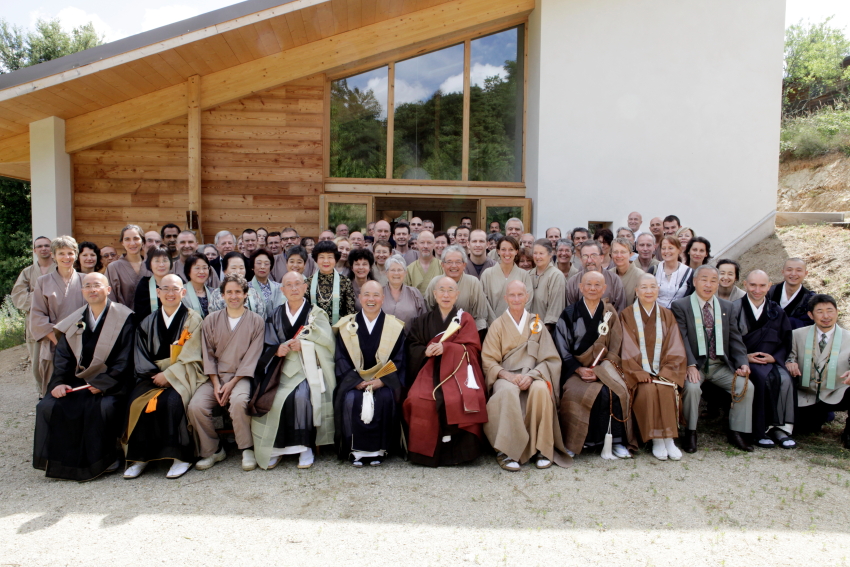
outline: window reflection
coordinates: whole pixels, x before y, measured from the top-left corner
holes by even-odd
[[[340,80],[331,82],[330,176],[334,177],[357,178],[386,178],[387,126],[387,101],[388,67],[378,69]]]
[[[399,179],[460,180],[462,167],[463,87],[463,70],[464,46],[460,44],[397,63],[395,67],[394,103],[394,138],[393,177]]]

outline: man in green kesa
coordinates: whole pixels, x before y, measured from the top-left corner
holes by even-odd
[[[850,410],[850,397],[848,387],[850,383],[850,332],[838,325],[838,310],[835,298],[824,294],[815,294],[809,302],[808,315],[815,324],[794,330],[791,354],[787,358],[786,366],[791,376],[798,379],[798,409],[795,426],[795,432],[818,431],[827,420],[828,412]],[[846,425],[841,438],[844,447],[850,449],[850,425]]]

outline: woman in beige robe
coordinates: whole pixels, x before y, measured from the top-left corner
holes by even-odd
[[[551,333],[565,307],[565,287],[566,281],[561,271],[551,262],[552,252],[551,243],[546,239],[539,239],[533,244],[532,255],[535,266],[530,272],[533,290],[533,296],[530,311],[539,315]]]
[[[636,296],[635,290],[641,277],[646,273],[633,263],[629,261],[634,252],[631,242],[624,238],[616,238],[611,245],[611,254],[614,267],[610,270],[616,273],[619,277],[622,284],[625,297],[626,306],[630,306],[634,303]]]
[[[106,274],[111,288],[109,299],[132,309],[134,307],[135,291],[141,278],[152,274],[145,265],[141,255],[144,242],[143,231],[138,225],[127,225],[121,232],[121,243],[125,250],[125,255],[107,266]]]
[[[406,271],[402,255],[395,254],[386,261],[388,282],[384,287],[384,299],[382,308],[384,313],[392,315],[403,322],[405,335],[410,332],[410,325],[413,320],[427,311],[424,298],[417,288],[403,284]]]
[[[61,236],[51,242],[51,252],[58,269],[41,276],[37,279],[32,299],[32,307],[30,315],[30,332],[34,339],[40,343],[39,360],[35,360],[31,363],[38,366],[38,372],[41,379],[40,395],[45,396],[46,387],[53,375],[53,360],[57,339],[53,331],[53,326],[86,304],[83,296],[82,283],[84,275],[74,270],[78,247],[76,242],[71,236]]]
[[[487,323],[491,323],[507,310],[507,303],[505,299],[505,293],[508,283],[518,280],[525,284],[528,296],[527,308],[530,308],[534,294],[530,273],[518,267],[517,258],[520,246],[517,240],[510,236],[504,236],[498,240],[497,249],[499,256],[499,263],[483,271],[481,277],[481,283],[490,308],[490,319]]]
[[[621,312],[620,317],[623,329],[621,357],[625,380],[633,394],[632,414],[643,442],[651,439],[653,443],[653,455],[660,460],[679,460],[682,455],[674,441],[678,436],[678,429],[680,400],[679,391],[684,385],[687,363],[686,353],[677,322],[672,312],[657,303],[658,287],[654,275],[644,274],[637,286],[638,300]]]

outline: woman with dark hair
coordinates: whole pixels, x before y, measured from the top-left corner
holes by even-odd
[[[602,253],[603,257],[600,261],[600,266],[604,269],[610,269],[615,266],[611,257],[611,248],[614,238],[613,232],[606,228],[601,228],[595,232],[594,238],[600,245],[602,249]]]
[[[711,258],[710,252],[711,246],[709,241],[705,237],[698,236],[690,239],[685,248],[684,254],[687,265],[694,270],[700,266],[708,263]]]
[[[660,305],[669,309],[673,301],[685,297],[693,291],[690,284],[694,271],[680,261],[681,245],[679,239],[672,235],[662,237],[661,246],[662,263],[656,266],[656,278],[659,288],[658,301]]]
[[[534,293],[533,300],[530,306],[530,312],[539,315],[545,326],[552,332],[565,306],[565,288],[566,280],[558,267],[551,262],[552,254],[552,244],[545,238],[536,240],[532,248],[532,254],[535,265],[530,274]]]
[[[374,261],[372,273],[373,279],[379,282],[382,286],[387,284],[388,279],[387,279],[385,262],[392,254],[392,246],[388,241],[382,240],[378,240],[373,245],[372,249],[374,257]]]
[[[225,275],[238,275],[245,279],[246,270],[245,259],[243,255],[237,251],[227,253],[222,260],[222,266]],[[249,285],[245,305],[247,309],[259,315],[265,319],[266,314],[265,303],[262,297],[253,287]],[[222,285],[211,292],[209,303],[209,312],[212,313],[226,308],[226,303],[222,295]]]
[[[315,239],[311,237],[304,237],[301,241],[301,246],[305,249],[308,256],[311,256],[316,243]]]
[[[106,275],[111,289],[109,296],[111,300],[124,305],[132,309],[134,305],[135,292],[141,278],[152,275],[142,257],[142,251],[144,243],[144,233],[139,226],[130,224],[124,227],[120,234],[120,242],[126,252],[123,256],[109,264],[106,271]]]
[[[317,264],[318,270],[308,281],[307,297],[310,302],[320,307],[328,314],[332,325],[336,324],[340,318],[356,312],[355,310],[354,293],[350,279],[342,277],[334,268],[342,255],[333,241],[323,241],[316,244],[312,252],[312,257]]]
[[[76,271],[85,274],[96,272],[102,273],[103,266],[100,249],[96,244],[88,241],[83,241],[78,244],[79,252],[74,267]]]
[[[156,292],[163,277],[171,272],[173,261],[167,247],[163,245],[148,248],[145,264],[146,268],[153,275],[141,277],[136,288],[133,303],[134,319],[137,326],[150,314],[162,306]]]
[[[210,280],[211,268],[209,260],[202,254],[193,254],[186,259],[184,266],[184,274],[187,280],[184,286],[186,293],[181,302],[187,307],[194,310],[200,314],[202,318],[206,317],[209,312],[209,298],[212,293],[212,289],[207,285]]]
[[[516,280],[523,281],[529,294],[526,305],[529,309],[533,301],[533,286],[530,274],[525,270],[520,269],[517,263],[520,246],[518,241],[512,236],[503,236],[497,243],[497,251],[499,255],[499,263],[484,270],[481,275],[481,283],[490,308],[488,324],[501,316],[507,309],[507,303],[504,296],[509,282]]]
[[[279,283],[269,279],[274,265],[274,256],[264,248],[260,248],[251,255],[250,262],[254,276],[250,282],[251,287],[258,293],[265,303],[265,310],[267,314],[271,314],[277,306],[284,304],[285,300]]]
[[[285,252],[286,266],[286,272],[293,271],[304,274],[308,259],[308,253],[305,248],[299,245],[295,245]]]
[[[350,277],[354,295],[355,303],[355,307],[358,312],[361,308],[359,296],[361,286],[370,280],[374,280],[371,270],[374,264],[374,257],[371,251],[367,249],[355,249],[350,252],[349,256],[349,260],[351,267],[351,273]]]
[[[719,259],[716,264],[719,274],[719,284],[717,294],[719,298],[732,302],[742,298],[746,295],[745,291],[735,285],[739,279],[740,275],[740,266],[736,261],[729,259]]]
[[[332,241],[337,245],[338,250],[340,253],[340,258],[337,263],[336,269],[343,277],[350,277],[351,273],[349,261],[348,257],[351,250],[351,245],[350,240],[346,237],[339,236]]]
[[[535,267],[532,250],[533,248],[533,243],[532,246],[526,247],[522,247],[519,252],[518,255],[517,263],[520,268],[524,270],[529,271]]]

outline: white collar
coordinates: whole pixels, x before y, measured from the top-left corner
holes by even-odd
[[[380,313],[379,313],[374,320],[370,321],[366,315],[365,311],[361,311],[362,316],[367,328],[368,333],[371,335],[372,331],[373,331],[378,319],[379,319]]]
[[[761,306],[757,307],[753,303],[748,294],[747,299],[750,305],[752,311],[756,320],[760,319],[765,306],[768,300],[765,298],[762,303]]]
[[[99,316],[95,319],[91,310],[90,305],[87,310],[87,322],[91,330],[94,331],[102,318],[104,314],[107,310],[107,304],[101,312]]]
[[[585,308],[592,318],[595,316],[595,312],[591,313],[589,308],[584,297],[582,297],[582,301],[583,303]],[[602,306],[602,301],[601,298],[597,306],[597,312],[600,307],[605,308],[603,307]]]
[[[293,314],[290,313],[290,305],[287,301],[285,311],[291,325],[294,326],[295,322],[298,318],[303,309],[306,304],[306,301],[302,301],[302,303],[298,310]]]
[[[708,302],[699,297],[699,295],[694,292],[694,294],[698,300],[699,306],[701,310],[704,309],[705,305]],[[713,302],[714,296],[712,296],[711,301],[712,299],[712,304]]]
[[[831,330],[824,333],[819,327],[815,327],[816,335],[816,343],[819,343],[823,334],[827,335],[826,336],[826,341],[828,345],[835,332],[836,326],[835,324]]]
[[[639,299],[638,301],[642,310],[647,314],[645,315],[650,316],[653,311],[653,310],[657,308],[657,300],[656,302],[652,307],[650,310],[647,310],[640,301]]]
[[[516,327],[520,335],[523,335],[523,332],[526,326],[527,320],[529,315],[528,311],[524,309],[523,314],[518,324],[508,310],[506,312],[510,320]]]
[[[164,323],[165,323],[166,328],[169,328],[174,318],[179,310],[179,304],[178,307],[171,316],[166,315],[165,309],[163,308],[160,309]]]
[[[799,293],[803,286],[802,287],[802,283],[793,294],[789,297],[786,296],[786,287],[787,283],[783,282],[782,291],[780,295],[780,306],[784,308],[785,307],[792,302]]]

